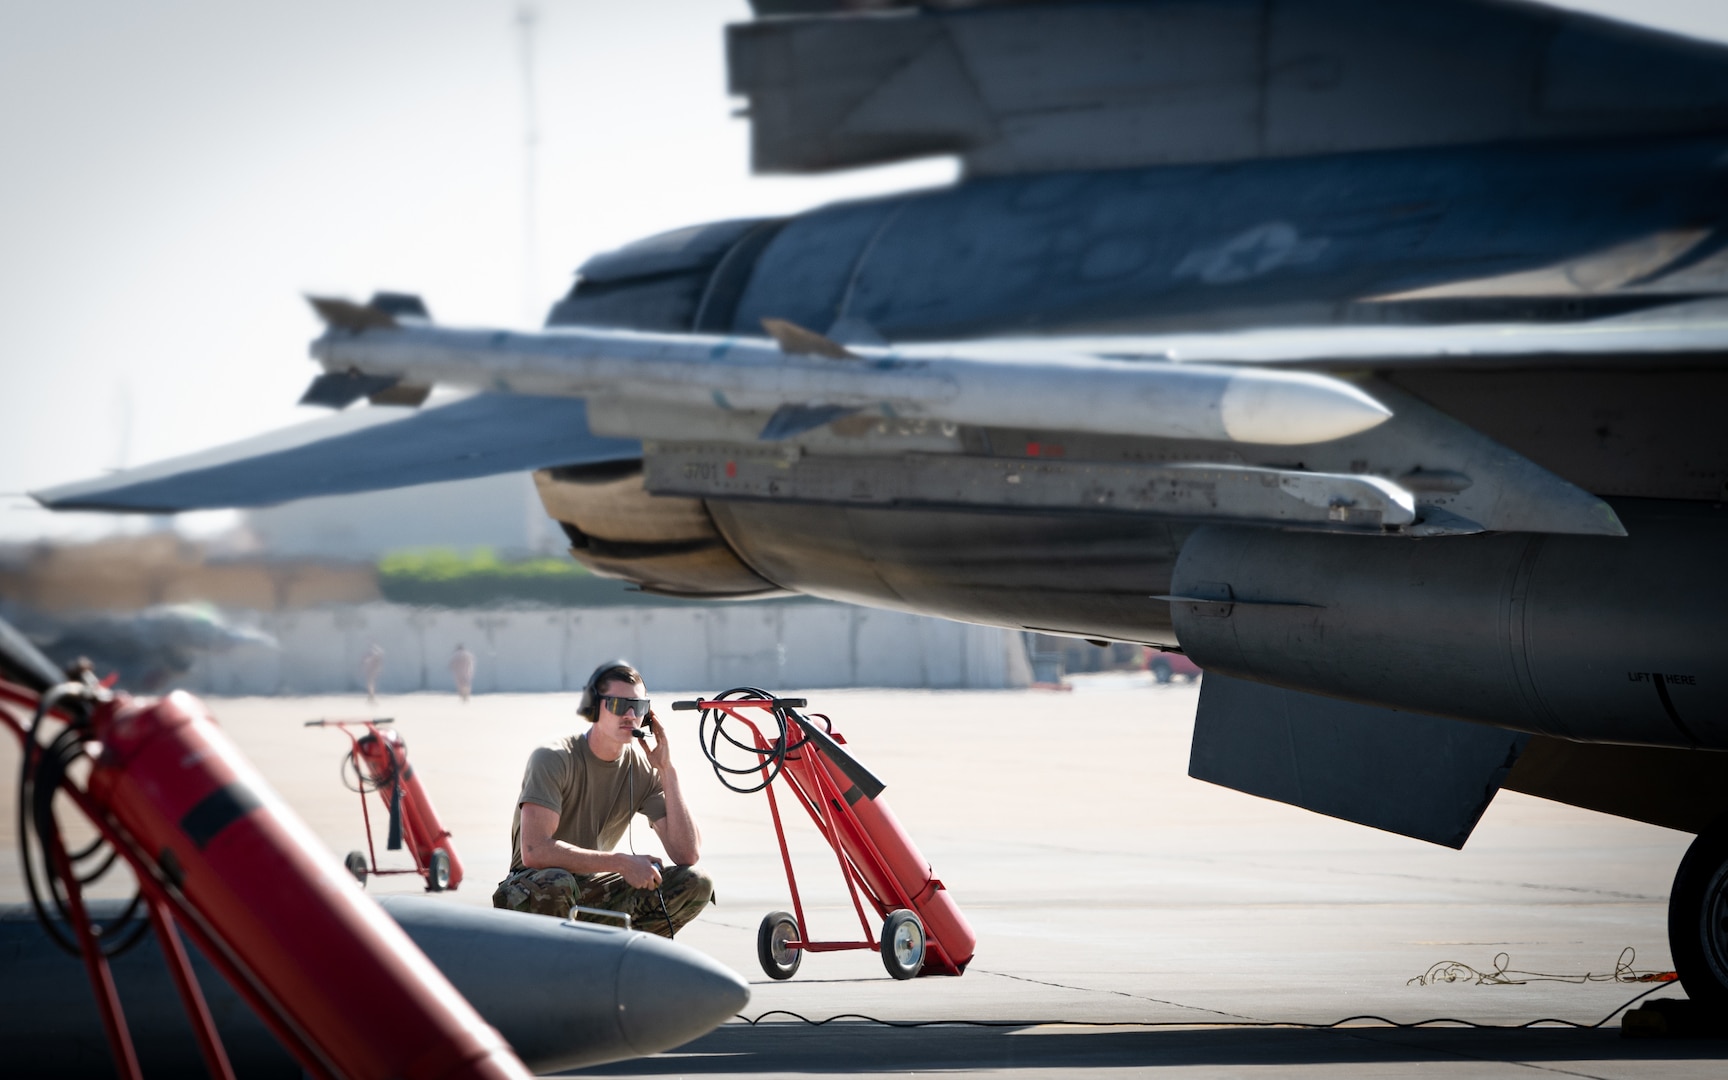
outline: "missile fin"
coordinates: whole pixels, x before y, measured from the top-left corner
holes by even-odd
[[[757,437],[763,441],[779,441],[815,429],[840,418],[858,412],[858,408],[833,405],[806,406],[802,405],[785,405],[775,411]]]
[[[796,355],[812,355],[835,359],[859,359],[858,355],[828,337],[785,320],[765,317],[761,321],[764,330],[779,344],[783,352]]]
[[[396,386],[399,380],[393,376],[371,376],[350,372],[320,374],[314,379],[297,404],[322,406],[339,410],[365,397],[379,404],[419,404],[426,395],[421,395],[420,401],[381,401],[380,398],[403,390],[420,389]]]
[[[391,312],[369,305],[362,305],[340,298],[308,296],[306,298],[325,323],[332,328],[358,333],[366,330],[395,328],[399,325]]]

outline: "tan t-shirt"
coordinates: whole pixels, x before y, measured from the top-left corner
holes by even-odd
[[[642,750],[634,744],[626,745],[616,762],[605,762],[590,753],[585,735],[567,737],[552,745],[537,748],[530,757],[512,819],[512,873],[524,869],[520,839],[521,803],[532,803],[559,814],[559,823],[552,838],[589,850],[611,851],[624,833],[632,814],[640,812],[652,822],[663,819],[667,812],[663,788]]]

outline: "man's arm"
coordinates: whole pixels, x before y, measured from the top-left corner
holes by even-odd
[[[677,774],[672,763],[664,730],[654,713],[649,714],[648,723],[656,741],[647,750],[647,755],[658,776],[665,799],[667,813],[665,817],[651,823],[669,858],[677,865],[694,865],[700,858],[701,835],[682,793]]]
[[[650,824],[659,837],[668,857],[677,865],[692,865],[699,861],[701,834],[682,795],[675,771],[662,772],[660,779],[666,800],[667,816]]]
[[[531,869],[561,868],[575,874],[618,873],[634,888],[650,888],[660,884],[660,875],[651,858],[620,852],[603,852],[584,848],[553,838],[560,820],[560,814],[536,804],[523,802],[520,806],[520,848],[524,866]]]

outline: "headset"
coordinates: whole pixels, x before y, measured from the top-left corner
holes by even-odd
[[[601,697],[600,688],[604,683],[615,680],[642,683],[642,676],[626,659],[612,659],[596,668],[585,685],[577,713],[591,723],[597,721]],[[632,734],[640,738],[648,734],[648,729],[644,727],[632,728]],[[646,717],[641,717],[638,722],[646,723]]]

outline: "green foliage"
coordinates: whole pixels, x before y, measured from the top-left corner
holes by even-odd
[[[491,549],[477,549],[463,554],[446,548],[393,552],[383,557],[378,564],[379,587],[385,598],[392,602],[424,606],[461,607],[491,607],[525,603],[558,606],[608,605],[630,600],[624,583],[594,576],[569,558],[538,558],[504,561]]]
[[[490,548],[478,548],[464,554],[448,549],[417,549],[385,555],[378,564],[381,576],[446,581],[475,577],[492,577],[516,579],[587,577],[587,571],[569,558],[536,558],[504,562]]]

